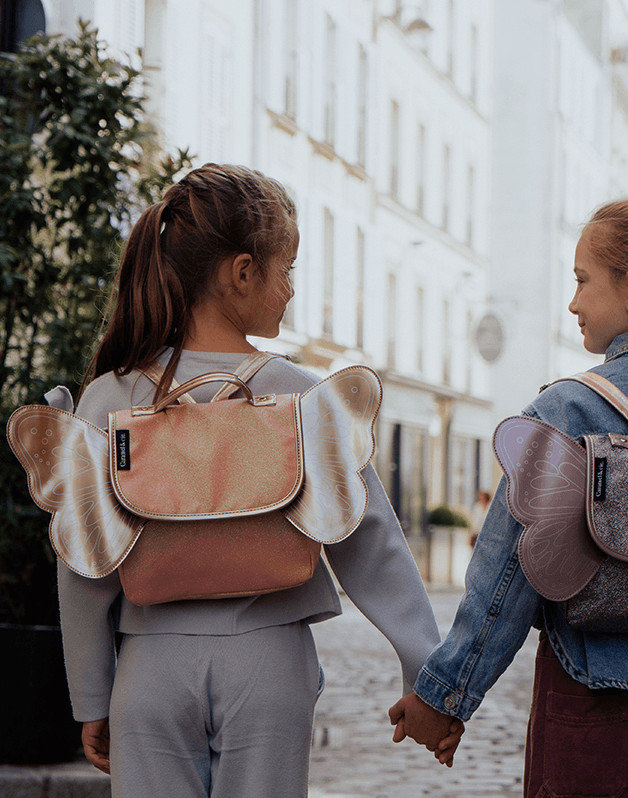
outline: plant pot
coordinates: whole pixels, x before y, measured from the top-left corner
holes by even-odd
[[[14,764],[40,764],[74,760],[80,747],[81,725],[72,718],[63,658],[61,632],[58,627],[42,626],[19,626],[8,624],[0,624],[0,688],[0,762]]]

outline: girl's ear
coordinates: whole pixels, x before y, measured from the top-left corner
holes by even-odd
[[[231,283],[236,292],[240,294],[247,294],[253,281],[256,270],[254,262],[251,256],[245,253],[241,253],[233,258],[231,264],[230,273]]]

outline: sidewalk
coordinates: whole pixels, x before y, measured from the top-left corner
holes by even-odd
[[[343,596],[344,616],[313,626],[321,661],[326,673],[327,686],[317,705],[310,780],[310,798],[418,798],[423,795],[444,798],[520,798],[526,724],[529,707],[536,637],[533,632],[507,672],[487,696],[481,707],[469,723],[452,769],[441,767],[428,752],[407,740],[397,746],[391,743],[392,730],[386,717],[387,708],[400,696],[400,679],[398,662],[390,645]],[[59,765],[30,767],[0,766],[0,798],[110,798],[109,778],[84,761]],[[429,592],[442,635],[450,627],[461,590],[431,588]]]

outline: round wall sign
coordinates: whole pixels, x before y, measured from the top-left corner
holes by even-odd
[[[503,352],[504,334],[502,325],[499,319],[492,313],[487,313],[479,320],[475,333],[475,343],[480,354],[487,362],[491,363],[497,360]]]

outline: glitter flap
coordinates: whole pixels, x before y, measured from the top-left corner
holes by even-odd
[[[274,404],[255,406],[247,399],[233,399],[212,403],[172,405],[155,414],[135,415],[131,409],[109,414],[110,465],[113,487],[120,503],[130,511],[142,517],[165,520],[203,520],[261,513],[280,508],[292,501],[301,488],[303,480],[303,456],[299,396],[295,394],[278,395]],[[120,450],[120,440],[124,440],[125,450]]]

